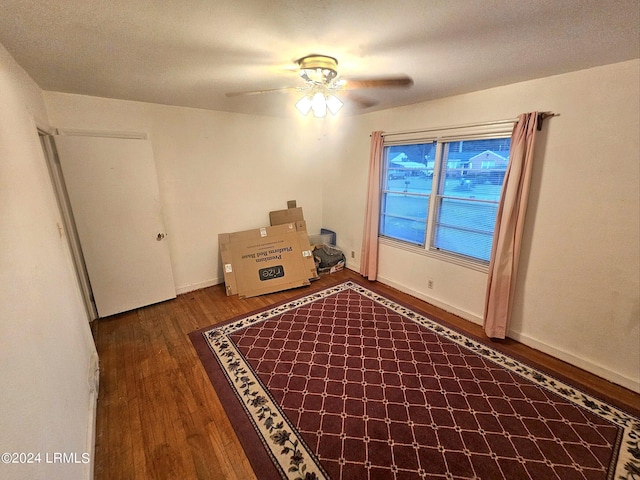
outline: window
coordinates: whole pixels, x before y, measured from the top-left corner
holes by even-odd
[[[505,133],[473,138],[437,139],[408,143],[386,144],[384,148],[384,174],[381,199],[380,235],[425,249],[430,252],[437,252],[485,264],[489,261],[498,203],[509,157],[510,135]]]

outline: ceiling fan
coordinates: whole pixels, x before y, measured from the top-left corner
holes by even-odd
[[[298,72],[304,83],[298,86],[242,92],[230,92],[225,95],[229,97],[253,95],[276,92],[297,91],[303,93],[303,97],[296,103],[296,107],[305,115],[312,109],[316,117],[325,117],[327,108],[334,116],[342,106],[342,102],[333,94],[342,91],[346,91],[351,101],[356,103],[363,108],[368,108],[377,104],[376,101],[352,93],[353,90],[370,88],[409,87],[413,84],[413,80],[407,76],[384,77],[369,79],[346,79],[338,77],[338,61],[334,58],[326,55],[313,54],[302,57],[294,62],[298,65]]]

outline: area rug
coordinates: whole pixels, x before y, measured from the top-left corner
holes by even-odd
[[[633,415],[438,322],[364,286],[350,281],[189,335],[237,433],[258,478],[365,480],[484,479],[583,480],[636,478],[640,471],[640,420]]]

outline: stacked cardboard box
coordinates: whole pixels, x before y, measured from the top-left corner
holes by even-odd
[[[219,234],[219,244],[222,261],[227,295],[237,295],[242,298],[255,296],[307,285],[318,276],[301,208],[270,212],[271,226],[239,232]]]

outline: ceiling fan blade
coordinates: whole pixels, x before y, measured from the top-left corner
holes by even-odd
[[[247,96],[256,95],[260,94],[278,92],[294,91],[299,87],[285,87],[281,88],[271,89],[266,89],[253,91],[233,92],[228,92],[224,94],[228,97]]]
[[[379,102],[375,100],[356,94],[351,91],[347,91],[346,94],[349,100],[350,101],[358,105],[358,107],[365,109],[372,107],[378,104]]]
[[[348,90],[354,89],[373,88],[403,87],[407,88],[413,85],[413,81],[411,77],[405,76],[399,76],[397,77],[387,77],[371,79],[345,79],[346,83],[344,88]]]

